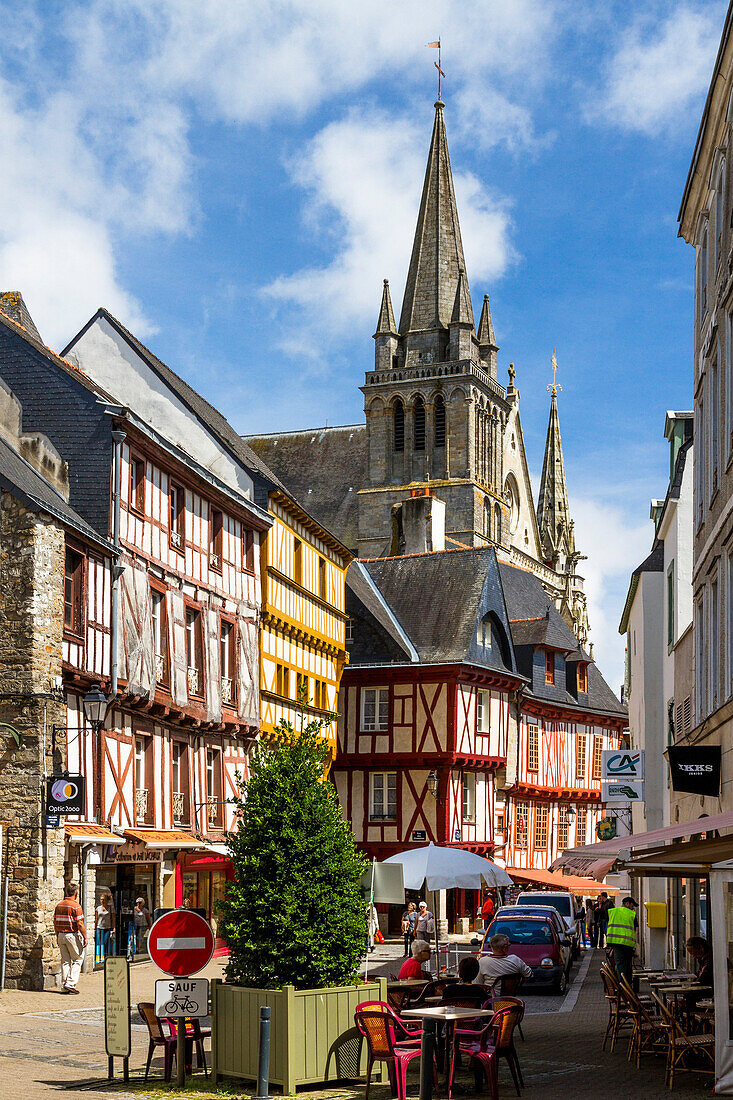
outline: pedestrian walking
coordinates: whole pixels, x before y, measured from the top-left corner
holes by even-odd
[[[433,934],[435,929],[433,913],[429,912],[426,901],[420,901],[416,923],[415,934],[415,940],[420,940],[428,942]]]
[[[600,948],[604,947],[608,922],[608,905],[609,903],[608,894],[603,890],[600,895],[598,904],[595,915],[595,919],[597,924],[597,944]]]
[[[595,949],[598,945],[598,927],[596,923],[596,915],[597,903],[595,900],[589,899],[586,905],[586,923],[591,947]]]
[[[480,911],[480,915],[483,921],[483,926],[485,932],[493,919],[495,908],[493,899],[490,894],[487,894],[481,907]]]
[[[54,929],[61,957],[62,991],[68,994],[79,994],[77,987],[87,941],[87,936],[82,909],[78,901],[78,885],[72,882],[67,888],[63,900],[56,905],[53,918]]]
[[[111,894],[103,893],[95,912],[95,962],[103,962],[110,951],[110,943],[115,927],[115,917]]]
[[[637,902],[631,897],[625,897],[620,906],[610,908],[607,931],[607,944],[612,950],[616,971],[619,977],[624,976],[630,986],[632,982],[632,963],[636,948],[636,937],[638,926],[638,920],[636,914]]]
[[[374,904],[370,903],[367,907],[367,948],[369,952],[374,952],[378,932],[380,931],[378,914]]]
[[[144,897],[137,897],[133,912],[131,948],[127,953],[134,955],[140,953],[145,950],[145,937],[152,924],[151,917]]]
[[[588,944],[586,933],[586,910],[581,901],[581,906],[576,915],[576,925],[578,932],[579,944],[586,948]]]
[[[414,902],[409,902],[407,909],[402,916],[402,931],[404,938],[404,951],[405,957],[409,957],[410,953],[410,949],[414,938],[417,916],[416,907]]]

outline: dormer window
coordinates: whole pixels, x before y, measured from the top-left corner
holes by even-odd
[[[555,656],[554,652],[550,650],[545,650],[545,684],[550,685],[555,685]]]
[[[578,693],[587,694],[588,688],[588,667],[586,662],[579,662],[577,666],[577,689]]]

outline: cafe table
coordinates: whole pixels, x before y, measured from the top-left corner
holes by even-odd
[[[685,1010],[688,1026],[691,1022],[692,1016],[697,1000],[703,997],[712,994],[713,990],[711,986],[701,984],[697,982],[688,981],[680,983],[661,986],[658,990],[664,998],[674,997],[674,1014],[678,1015],[678,996],[685,997]]]
[[[445,1027],[445,1042],[444,1073],[447,1084],[448,1100],[450,1100],[453,1081],[453,1074],[455,1057],[454,1040],[454,1034],[456,1022],[480,1018],[492,1018],[494,1014],[494,1009],[471,1008],[444,1006],[418,1008],[405,1010],[400,1014],[405,1017],[413,1017],[425,1019],[430,1018],[443,1023]]]

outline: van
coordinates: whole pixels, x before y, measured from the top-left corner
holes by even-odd
[[[580,954],[580,938],[576,918],[579,908],[577,901],[573,894],[568,891],[551,891],[522,892],[513,903],[518,906],[528,905],[535,906],[551,906],[559,913],[566,927],[568,937],[573,941],[573,957],[577,958]]]

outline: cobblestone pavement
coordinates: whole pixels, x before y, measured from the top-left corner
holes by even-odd
[[[24,1100],[63,1095],[72,1098],[145,1098],[176,1095],[176,1090],[162,1085],[162,1057],[154,1058],[151,1082],[145,1088],[141,1077],[147,1048],[147,1031],[133,1015],[131,1077],[128,1087],[118,1081],[112,1086],[105,1081],[104,1026],[101,974],[82,976],[80,996],[74,998],[52,993],[7,992],[0,995],[0,1078],[3,1095],[19,1096]],[[525,1041],[517,1038],[517,1047],[526,1085],[522,1100],[550,1100],[560,1093],[578,1100],[597,1100],[600,1091],[619,1098],[634,1097],[656,1100],[672,1095],[664,1086],[664,1060],[646,1055],[639,1071],[626,1060],[627,1039],[624,1035],[615,1054],[600,1051],[606,1011],[599,975],[600,952],[588,952],[575,972],[574,980],[565,998],[542,994],[527,996],[528,1013],[523,1026]],[[153,981],[159,972],[149,963],[132,967],[132,1002],[152,999]],[[682,1074],[673,1094],[683,1100],[710,1095],[710,1075]],[[215,1094],[201,1076],[195,1077],[185,1095],[201,1098],[251,1095],[251,1090],[233,1082]],[[355,1085],[298,1094],[304,1100],[363,1100],[364,1085]],[[385,944],[370,958],[370,967],[394,969],[395,947]],[[507,1100],[516,1095],[506,1065],[500,1065],[500,1094]],[[388,1100],[389,1089],[377,1085],[369,1094],[375,1100]],[[408,1085],[410,1094],[417,1096],[418,1073],[411,1071]],[[463,1071],[458,1083],[473,1094],[473,1081]],[[222,965],[215,962],[205,974],[209,977],[220,976]]]

